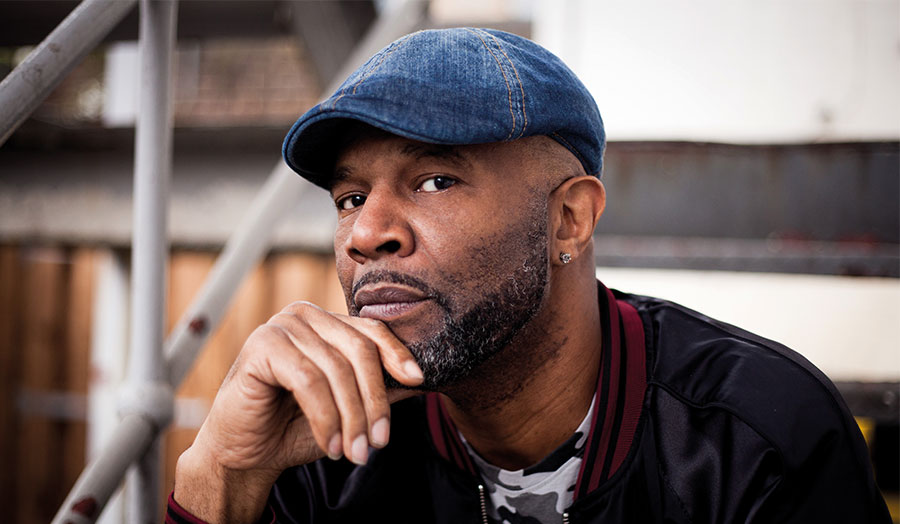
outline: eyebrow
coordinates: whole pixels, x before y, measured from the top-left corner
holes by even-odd
[[[352,169],[348,166],[337,166],[333,171],[332,176],[328,180],[327,188],[326,189],[330,192],[338,182],[344,181],[349,178],[352,173]]]
[[[460,168],[471,169],[471,164],[465,156],[461,154],[456,146],[439,144],[407,143],[399,150],[402,155],[415,158],[416,160],[429,159],[434,159],[446,161]],[[353,167],[342,165],[335,168],[329,180],[328,188],[329,192],[337,183],[347,180],[353,175]]]
[[[408,143],[403,146],[400,152],[404,155],[413,157],[418,160],[427,158],[446,161],[462,168],[470,168],[471,164],[465,156],[460,153],[458,147],[450,145],[413,143]]]

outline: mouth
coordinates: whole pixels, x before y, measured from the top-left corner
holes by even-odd
[[[354,302],[359,312],[359,317],[388,321],[395,320],[411,312],[432,298],[416,289],[405,286],[393,284],[365,287],[357,292],[354,298]]]

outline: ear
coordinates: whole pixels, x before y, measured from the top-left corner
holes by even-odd
[[[551,261],[556,264],[563,264],[559,259],[559,253],[569,253],[573,259],[579,257],[590,244],[594,229],[605,208],[606,199],[605,188],[597,177],[584,175],[568,179],[554,191],[551,201],[552,223],[555,232],[551,246],[554,251],[551,255]]]

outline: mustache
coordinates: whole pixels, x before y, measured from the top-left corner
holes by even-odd
[[[410,287],[420,291],[427,296],[435,300],[437,304],[446,310],[449,310],[447,298],[441,293],[431,286],[422,280],[414,276],[393,271],[385,270],[377,270],[365,274],[353,283],[349,299],[351,307],[351,311],[358,313],[359,310],[356,304],[355,297],[359,289],[367,285],[382,283],[389,283],[398,284]]]

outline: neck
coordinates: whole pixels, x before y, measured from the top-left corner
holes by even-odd
[[[506,347],[464,381],[444,392],[445,400],[449,414],[470,445],[488,462],[507,470],[519,470],[537,463],[569,438],[586,415],[595,391],[599,367],[601,338],[596,286],[592,279],[589,285],[568,285],[564,282],[551,282],[551,294],[547,303],[523,331]]]

